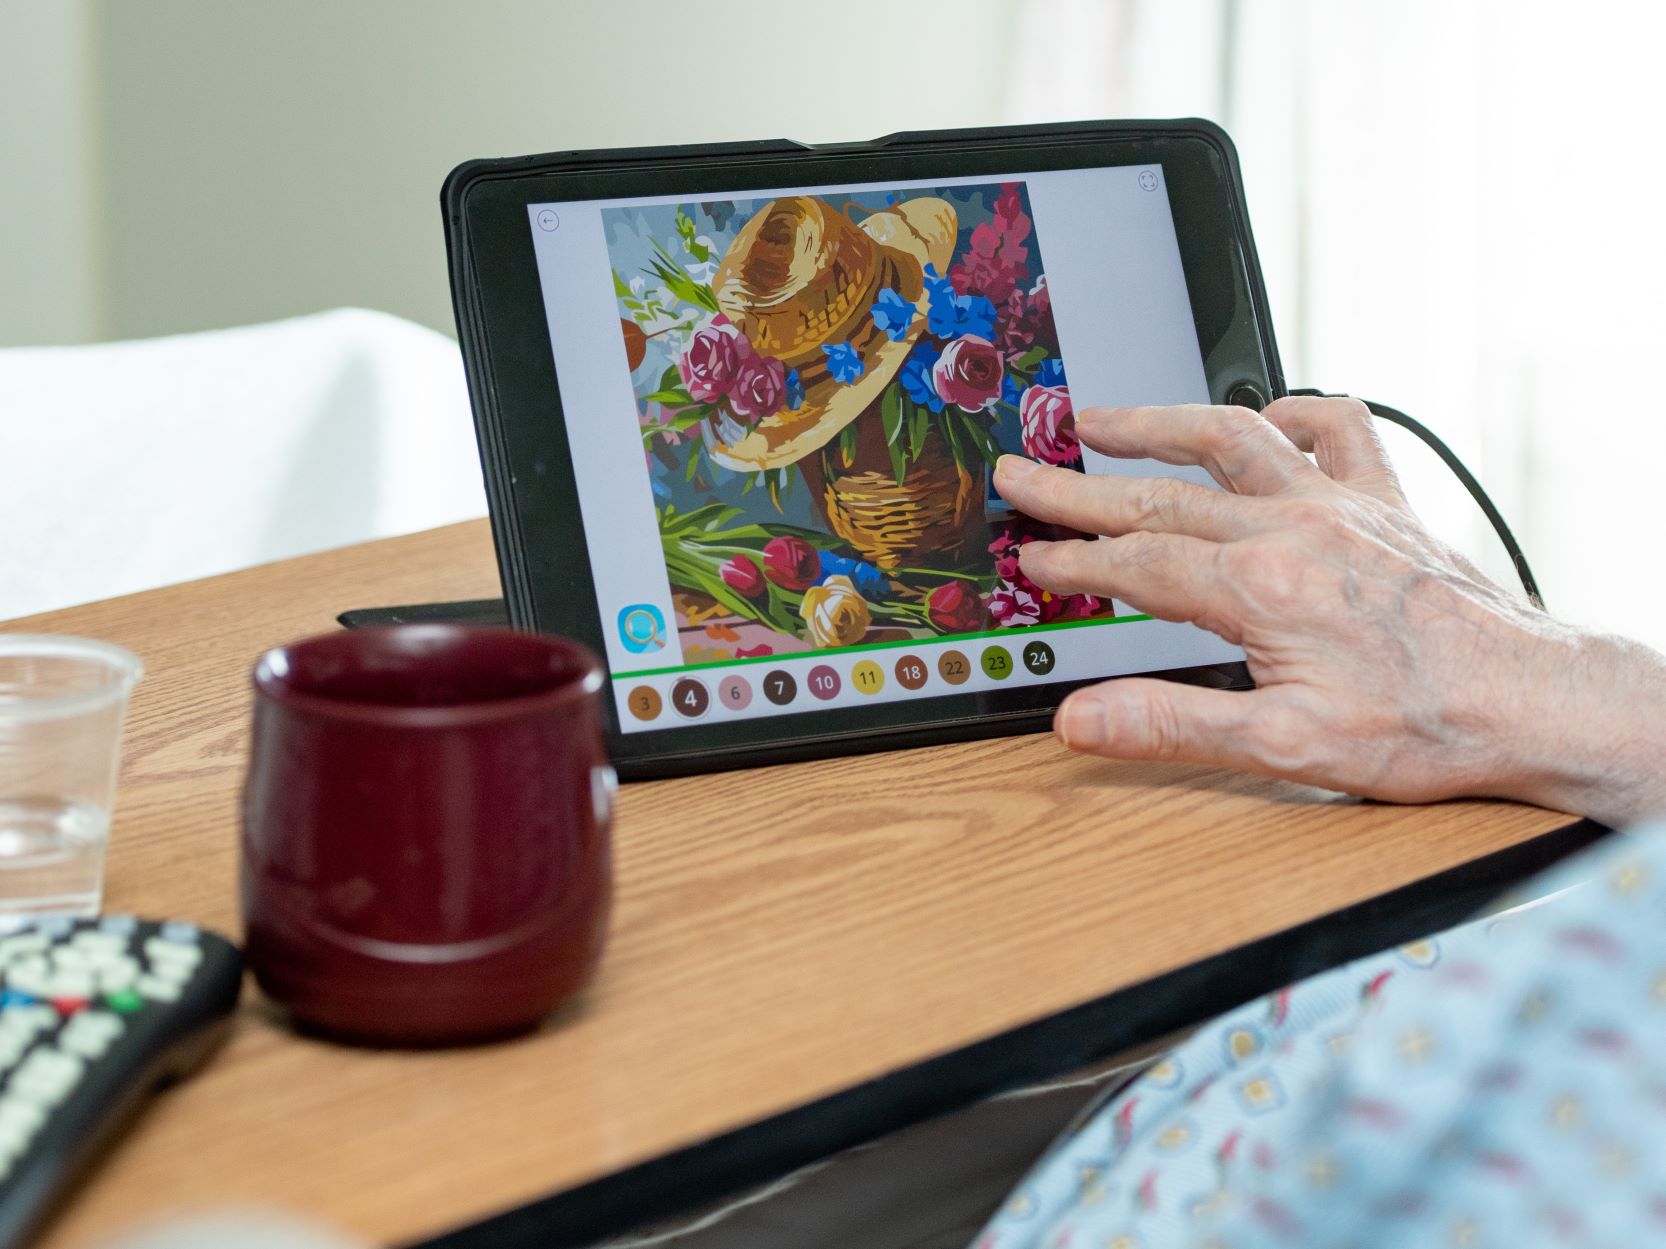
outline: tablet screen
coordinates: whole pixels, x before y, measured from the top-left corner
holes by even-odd
[[[1203,475],[1197,471],[1105,458],[1077,442],[1075,407],[1210,401],[1209,388],[1160,164],[687,196],[534,203],[527,208],[584,530],[566,539],[587,546],[620,728],[627,733],[1231,662],[1243,654],[1202,629],[1147,618],[1115,598],[1050,595],[1024,577],[1017,554],[1026,541],[1067,536],[1016,513],[992,486],[991,464],[1003,452],[1092,473]]]

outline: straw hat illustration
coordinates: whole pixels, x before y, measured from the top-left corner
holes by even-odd
[[[749,428],[723,411],[708,419],[704,435],[712,461],[743,472],[788,466],[830,442],[886,390],[925,327],[924,266],[932,264],[939,275],[947,272],[957,235],[957,216],[952,204],[924,195],[870,215],[858,222],[814,196],[781,198],[765,204],[735,236],[711,281],[720,309],[760,353],[780,358],[787,369],[798,369],[805,400],[796,410],[784,408]],[[874,323],[870,308],[887,287],[918,307],[919,313],[901,339],[893,341]],[[847,385],[836,381],[823,348],[847,342],[862,357],[863,373]]]

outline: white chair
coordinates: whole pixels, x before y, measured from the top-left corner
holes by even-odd
[[[344,309],[275,323],[153,340],[70,347],[0,349],[0,620],[245,567],[329,547],[425,529],[486,513],[459,350],[453,341],[427,328],[375,311]]]

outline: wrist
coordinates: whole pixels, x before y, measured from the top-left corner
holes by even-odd
[[[1578,630],[1544,621],[1518,671],[1525,686],[1517,699],[1506,694],[1498,701],[1500,740],[1509,744],[1500,796],[1514,797],[1621,827],[1666,814],[1666,657],[1629,639]]]

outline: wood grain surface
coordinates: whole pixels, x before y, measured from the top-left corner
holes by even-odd
[[[291,1035],[247,991],[229,1047],[197,1078],[160,1098],[41,1242],[71,1249],[154,1216],[221,1203],[256,1203],[307,1212],[377,1245],[438,1232],[807,1101],[1376,894],[1567,823],[1555,813],[1495,802],[1383,807],[1276,782],[1187,767],[1117,764],[1074,757],[1043,735],[626,786],[617,809],[618,900],[608,953],[595,986],[537,1036],[475,1050],[421,1054],[357,1051]],[[108,907],[235,931],[236,800],[245,759],[250,665],[263,648],[332,626],[343,608],[497,593],[487,525],[476,521],[14,622],[3,627],[103,637],[134,649],[148,666],[133,702],[108,869]]]

